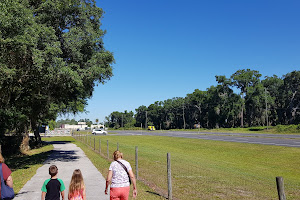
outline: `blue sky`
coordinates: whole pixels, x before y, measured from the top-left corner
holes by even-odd
[[[300,1],[296,0],[279,1],[274,0],[159,0],[96,0],[98,7],[102,8],[105,12],[101,27],[107,31],[104,37],[104,44],[106,49],[114,53],[116,62],[113,66],[114,76],[104,85],[100,84],[96,87],[92,98],[88,100],[87,113],[81,113],[75,116],[71,115],[59,117],[80,119],[87,118],[93,121],[97,118],[101,121],[113,111],[133,111],[141,105],[148,106],[156,101],[161,101],[175,97],[184,97],[196,89],[205,90],[212,85],[216,85],[215,75],[224,75],[228,77],[239,69],[247,69],[258,70],[263,76],[271,76],[276,73],[279,77],[294,70],[300,70]]]

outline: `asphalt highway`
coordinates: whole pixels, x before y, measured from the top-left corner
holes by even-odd
[[[110,130],[107,132],[117,133],[111,135],[148,135],[176,137],[190,138],[195,139],[214,140],[219,141],[234,142],[254,144],[271,145],[279,146],[294,147],[300,148],[300,135],[294,135],[272,134],[256,134],[234,133],[223,133],[215,132],[217,133],[209,132],[200,132],[178,131],[120,131]]]

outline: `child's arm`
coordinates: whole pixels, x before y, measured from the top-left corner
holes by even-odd
[[[61,191],[62,200],[64,200],[64,191]]]
[[[41,199],[42,200],[46,199],[45,198],[46,192],[42,192]]]
[[[13,180],[11,175],[7,178],[6,182],[6,186],[7,185],[12,188],[13,188]]]
[[[84,186],[83,193],[83,200],[86,200],[86,191]]]

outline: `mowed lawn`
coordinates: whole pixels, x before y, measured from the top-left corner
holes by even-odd
[[[300,148],[285,147],[262,145],[204,140],[180,138],[153,136],[125,136],[110,135],[106,136],[89,136],[81,137],[81,141],[90,144],[92,149],[94,148],[94,137],[95,139],[95,150],[99,151],[99,143],[101,143],[101,150],[102,156],[107,157],[107,139],[109,142],[109,158],[116,148],[118,142],[119,148],[124,154],[125,159],[129,160],[133,168],[135,167],[135,147],[138,146],[138,153],[139,179],[142,180],[159,193],[165,196],[167,189],[167,153],[170,153],[171,159],[173,197],[180,199],[222,199],[278,199],[276,187],[276,176],[282,176],[284,180],[287,199],[299,199],[300,195]]]

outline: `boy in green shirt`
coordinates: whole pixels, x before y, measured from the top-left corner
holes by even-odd
[[[57,178],[58,168],[54,165],[53,165],[49,167],[49,173],[51,176],[51,178],[46,180],[45,181],[42,187],[42,193],[41,200],[60,200],[60,193],[62,197],[62,200],[64,200],[64,194],[65,186],[62,180]]]

